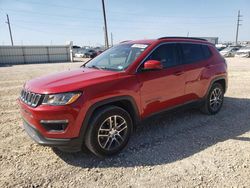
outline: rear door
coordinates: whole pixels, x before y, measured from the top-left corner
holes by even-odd
[[[140,84],[141,104],[143,111],[143,115],[144,117],[167,108],[183,103],[181,99],[184,94],[184,87],[185,87],[184,83],[185,79],[179,57],[179,53],[176,44],[163,44],[155,49],[146,59],[139,68],[139,71],[137,74],[137,78]],[[143,64],[149,60],[156,60],[160,61],[163,65],[164,69],[160,70],[144,71],[140,71],[143,68]]]
[[[210,68],[210,63],[211,59],[209,58],[211,55],[209,49],[205,44],[181,43],[180,48],[182,52],[183,61],[183,67],[185,78],[185,93],[186,99],[187,101],[191,100],[195,100],[200,98],[203,97],[204,93],[204,89],[206,85],[207,79],[203,76],[205,71]]]

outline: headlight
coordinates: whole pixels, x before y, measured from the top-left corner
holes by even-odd
[[[81,95],[81,92],[70,92],[68,93],[52,94],[45,95],[44,99],[42,103],[43,104],[51,105],[55,105],[57,106],[71,104],[77,100]]]

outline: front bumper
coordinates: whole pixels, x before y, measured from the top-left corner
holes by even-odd
[[[23,126],[25,130],[31,138],[37,142],[38,144],[46,146],[57,147],[62,150],[72,152],[76,151],[80,151],[82,146],[84,137],[85,129],[83,125],[84,117],[85,119],[86,108],[82,108],[83,101],[79,100],[72,105],[64,106],[54,106],[40,105],[34,108],[29,106],[19,99],[17,99],[20,109],[21,115],[24,121]],[[67,127],[62,130],[53,130],[49,130],[42,122],[58,121],[59,120],[67,120]],[[51,127],[56,124],[51,124]],[[50,126],[48,123],[47,126]]]
[[[80,138],[66,139],[47,138],[42,135],[34,126],[30,124],[25,120],[23,120],[23,126],[28,135],[36,142],[39,144],[44,146],[57,147],[62,150],[70,152],[76,152],[81,150],[82,145],[82,141]]]
[[[18,100],[18,101],[22,117],[27,122],[34,127],[40,132],[40,134],[47,138],[63,139],[67,139],[76,138],[80,136],[80,130],[85,116],[85,108],[82,108],[80,104],[76,103],[72,105],[64,106],[55,106],[39,105],[38,107],[34,108],[29,106],[19,99]],[[58,121],[61,120],[65,120],[67,121],[67,125],[65,129],[57,131],[49,130],[47,126],[42,123],[42,121]],[[81,101],[78,102],[81,103]]]
[[[230,53],[225,53],[227,54],[222,53],[220,54],[224,57],[234,57],[234,54]]]

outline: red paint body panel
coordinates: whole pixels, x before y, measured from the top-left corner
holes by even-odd
[[[143,110],[141,115],[143,119],[144,118],[149,115],[158,111],[164,110],[166,108],[172,107],[172,106],[180,104],[184,95],[185,88],[185,84],[184,74],[180,75],[175,75],[175,73],[181,71],[183,67],[179,66],[181,67],[176,67],[167,69],[163,69],[158,71],[154,71],[142,73],[137,75],[140,85],[141,106]]]
[[[74,91],[81,91],[83,94],[75,103],[63,106],[56,106],[40,105],[35,108],[29,106],[18,99],[19,104],[23,118],[32,125],[46,138],[74,138],[78,137],[85,118],[88,111],[94,104],[104,100],[120,96],[130,96],[135,102],[141,119],[145,118],[159,111],[194,100],[201,99],[205,96],[210,85],[213,79],[217,77],[223,77],[227,82],[227,67],[223,59],[214,48],[208,42],[202,41],[198,41],[199,44],[208,44],[213,56],[205,61],[193,64],[183,65],[165,69],[145,72],[137,72],[137,68],[150,52],[159,44],[169,42],[190,42],[197,43],[197,40],[173,38],[171,39],[152,40],[130,41],[125,43],[136,43],[149,44],[148,48],[123,72],[118,72],[85,68],[81,68],[74,70],[62,72],[34,79],[25,84],[25,89],[35,93],[44,94],[50,94]],[[49,132],[40,124],[40,120],[64,120],[65,118],[69,121],[68,127],[63,132]]]

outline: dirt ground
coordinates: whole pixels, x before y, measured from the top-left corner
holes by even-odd
[[[69,63],[26,65],[20,65],[5,67],[0,67],[0,187],[164,187],[250,187],[250,59],[227,58],[229,69],[229,87],[225,97],[224,105],[220,113],[214,116],[203,115],[198,110],[183,110],[161,115],[142,123],[134,134],[127,148],[117,156],[103,160],[98,159],[89,154],[77,153],[73,154],[63,153],[53,149],[37,145],[26,134],[21,126],[22,122],[16,100],[25,81],[44,74],[78,67],[82,63]]]

